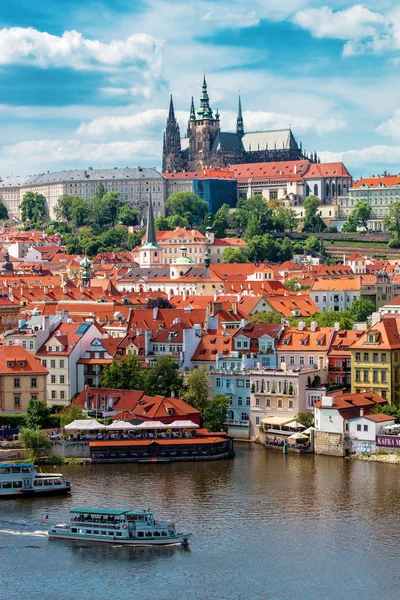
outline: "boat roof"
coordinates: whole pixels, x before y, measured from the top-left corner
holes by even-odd
[[[24,463],[0,463],[0,468],[7,467],[34,467],[34,463],[28,463],[22,462]]]
[[[89,508],[74,508],[70,510],[70,513],[87,514],[110,515],[111,516],[131,515],[144,514],[151,514],[153,511],[145,510],[132,510],[116,509],[94,508]]]

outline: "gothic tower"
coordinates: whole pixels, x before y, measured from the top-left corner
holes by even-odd
[[[218,111],[214,116],[209,103],[209,96],[208,96],[206,79],[204,74],[200,102],[200,107],[195,114],[194,107],[194,103],[192,102],[190,117],[188,125],[189,151],[189,160],[188,167],[190,171],[195,171],[213,165],[215,154],[212,150],[214,142],[220,130],[220,124]]]
[[[236,127],[236,133],[241,139],[244,135],[244,128],[242,112],[241,99],[240,95],[239,94],[238,113]]]
[[[161,267],[163,259],[162,253],[163,253],[162,247],[158,244],[154,220],[153,202],[151,192],[148,204],[148,210],[146,234],[146,243],[140,247],[139,254],[139,263],[140,267]]]
[[[163,148],[163,163],[162,168],[163,172],[168,172],[181,171],[183,168],[181,150],[181,145],[179,124],[178,123],[175,116],[172,96],[171,94],[168,118],[164,135]]]

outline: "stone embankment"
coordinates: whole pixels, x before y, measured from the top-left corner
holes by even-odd
[[[18,441],[5,441],[0,443],[0,462],[12,461],[21,460],[25,460],[26,456],[25,451],[22,447],[21,443]]]
[[[373,462],[377,462],[393,464],[400,464],[400,455],[396,454],[373,454],[369,455],[358,454],[351,456],[359,460]]]

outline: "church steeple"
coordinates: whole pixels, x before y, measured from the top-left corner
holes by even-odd
[[[181,145],[179,124],[178,123],[175,115],[172,94],[170,100],[169,109],[165,133],[164,134],[163,157],[163,163],[162,168],[163,172],[167,172],[180,171],[182,168],[182,164]]]
[[[207,88],[207,84],[205,74],[203,76],[202,93],[200,99],[200,107],[197,113],[198,119],[213,119],[213,114],[212,110],[209,105],[209,98]]]
[[[146,245],[151,244],[155,246],[158,246],[155,227],[153,205],[151,191],[150,196],[148,203],[148,215],[147,220],[146,241]]]
[[[195,113],[194,100],[193,95],[191,99],[190,117],[190,121],[195,121],[196,117]]]
[[[244,135],[244,128],[242,112],[241,99],[240,95],[239,94],[238,109],[238,113],[236,127],[236,132],[238,136],[243,137]]]
[[[155,227],[152,197],[151,192],[148,203],[147,227],[146,230],[146,239],[145,244],[141,246],[139,253],[139,263],[141,267],[147,267],[162,266],[162,249],[157,240]]]

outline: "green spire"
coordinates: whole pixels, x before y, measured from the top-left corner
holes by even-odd
[[[193,95],[191,101],[190,116],[190,120],[193,121],[196,119],[194,103]]]
[[[158,247],[154,219],[154,214],[153,210],[152,197],[151,192],[148,204],[148,216],[147,221],[146,242],[146,246],[151,245]]]
[[[240,93],[239,95],[238,108],[238,112],[236,128],[236,132],[238,136],[243,137],[244,135],[244,128],[242,112],[241,100]]]
[[[197,115],[198,119],[213,119],[213,114],[212,110],[209,105],[209,98],[207,90],[207,84],[205,76],[204,72],[202,88],[202,92],[200,100],[200,107],[198,111],[197,110]]]

